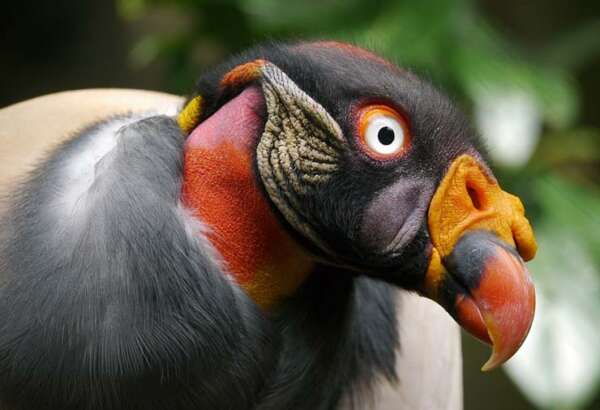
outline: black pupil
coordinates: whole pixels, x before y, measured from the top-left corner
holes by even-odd
[[[384,145],[388,145],[392,143],[394,141],[395,135],[394,131],[391,128],[387,127],[383,127],[379,129],[378,134],[378,138],[380,143]]]

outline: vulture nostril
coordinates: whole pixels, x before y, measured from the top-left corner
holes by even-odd
[[[467,185],[467,191],[472,203],[473,207],[477,210],[482,210],[483,206],[482,201],[478,192],[473,186]]]

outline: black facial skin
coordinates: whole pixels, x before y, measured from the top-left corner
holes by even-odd
[[[466,119],[449,100],[430,85],[409,72],[400,69],[377,57],[332,45],[321,47],[308,44],[290,44],[258,47],[219,67],[199,80],[196,92],[208,101],[207,117],[241,89],[224,89],[215,86],[220,78],[235,66],[257,59],[264,59],[278,66],[304,91],[327,110],[341,127],[347,143],[340,169],[327,185],[303,201],[317,230],[336,255],[326,261],[372,276],[377,277],[407,289],[416,289],[423,280],[431,248],[427,224],[427,209],[437,186],[453,159],[466,152],[481,158],[482,147]],[[391,161],[378,161],[368,156],[358,145],[356,112],[358,107],[370,102],[389,104],[405,115],[409,123],[411,138],[411,147],[401,158]],[[323,256],[320,250],[300,237],[301,241],[315,254]],[[395,248],[385,251],[393,241]],[[290,228],[292,235],[299,236]]]

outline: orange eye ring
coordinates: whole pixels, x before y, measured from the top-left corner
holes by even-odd
[[[358,134],[360,145],[367,155],[377,160],[383,161],[387,161],[399,158],[406,152],[410,145],[411,138],[408,123],[405,117],[389,106],[381,104],[369,105],[361,109],[358,114]]]

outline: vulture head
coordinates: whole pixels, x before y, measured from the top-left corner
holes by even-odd
[[[367,275],[435,300],[470,334],[493,346],[493,354],[483,369],[492,369],[510,358],[524,341],[534,317],[535,291],[524,263],[536,255],[535,239],[519,199],[502,190],[486,162],[479,139],[462,113],[439,91],[415,75],[364,49],[334,41],[261,46],[238,56],[203,76],[177,119],[186,136],[183,194],[184,203],[201,217],[230,274],[265,311],[272,309],[301,285],[316,264],[337,266],[349,275]]]

